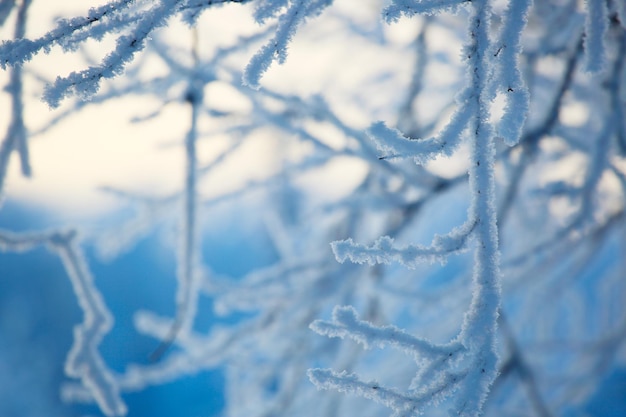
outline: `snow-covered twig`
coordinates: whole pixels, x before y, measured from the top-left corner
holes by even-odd
[[[70,280],[78,303],[84,315],[83,322],[74,328],[74,342],[66,360],[65,371],[68,376],[79,379],[95,400],[104,414],[108,416],[122,416],[126,414],[127,408],[120,395],[119,388],[110,369],[109,369],[98,351],[98,347],[104,337],[110,330],[113,324],[113,319],[100,293],[96,287],[85,257],[76,243],[76,231],[61,232],[57,231],[37,233],[25,233],[17,234],[6,231],[0,231],[0,251],[25,251],[40,245],[46,245],[60,257]]]

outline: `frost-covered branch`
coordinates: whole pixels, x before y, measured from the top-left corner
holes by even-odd
[[[268,70],[270,65],[276,60],[280,65],[285,62],[287,55],[287,49],[289,44],[292,40],[299,26],[304,23],[306,19],[315,17],[322,13],[323,10],[331,4],[333,0],[291,0],[288,8],[279,18],[275,36],[254,55],[248,64],[244,72],[243,79],[243,84],[258,90],[260,87],[260,80],[263,74]],[[276,14],[278,9],[282,8],[285,4],[285,1],[278,1],[273,4],[269,2],[265,1],[257,8],[255,16],[258,22],[261,23]]]
[[[605,41],[609,24],[608,13],[606,1],[600,0],[585,0],[586,8],[585,35],[585,70],[594,73],[598,73],[604,69],[606,60],[606,52]]]
[[[54,45],[59,45],[65,48],[71,45],[66,43],[66,39],[80,32],[109,19],[116,19],[131,7],[133,0],[117,0],[106,4],[97,8],[91,8],[86,17],[78,17],[70,19],[63,19],[58,22],[56,28],[52,30],[45,35],[35,40],[23,39],[24,34],[18,38],[12,41],[4,41],[0,47],[0,65],[4,70],[8,66],[13,66],[20,65],[30,60],[37,54],[41,52],[49,52]],[[90,36],[83,36],[84,40]],[[74,47],[67,48],[70,50]]]
[[[47,88],[43,99],[52,107],[58,107],[61,100],[71,94],[85,100],[95,94],[98,90],[102,79],[109,79],[121,74],[127,65],[133,58],[135,54],[145,48],[146,40],[154,30],[165,25],[176,11],[177,0],[164,1],[150,9],[144,16],[140,16],[136,23],[130,35],[123,35],[117,38],[115,50],[105,57],[100,65],[78,72],[74,72],[66,77],[58,77],[52,85]]]
[[[464,4],[468,0],[393,0],[390,5],[383,10],[383,18],[389,23],[398,21],[401,16],[411,17],[424,14],[426,15],[437,14],[446,11],[455,11],[459,6]]]
[[[18,234],[6,231],[0,231],[0,251],[26,251],[43,244],[47,246],[60,257],[70,280],[78,303],[84,315],[83,322],[74,328],[74,343],[68,355],[65,367],[66,375],[80,380],[106,416],[124,416],[127,410],[112,373],[100,355],[98,348],[103,338],[110,330],[113,324],[113,319],[100,293],[96,287],[85,257],[76,243],[76,231],[62,232],[24,233]]]
[[[321,335],[344,338],[348,337],[360,343],[367,349],[373,347],[383,347],[388,344],[401,349],[418,362],[429,361],[438,356],[449,357],[464,350],[463,346],[459,343],[452,343],[445,345],[435,345],[428,340],[415,337],[394,326],[388,326],[380,327],[359,319],[353,307],[335,307],[332,322],[317,320],[310,325],[311,329]]]
[[[343,263],[348,259],[353,262],[373,265],[379,263],[389,264],[391,261],[395,261],[409,268],[414,268],[419,264],[425,262],[439,262],[444,263],[450,255],[466,249],[466,242],[475,225],[475,220],[471,220],[444,236],[437,235],[430,246],[416,245],[409,245],[401,247],[393,246],[393,239],[387,236],[379,238],[372,246],[367,246],[356,243],[351,239],[330,243],[333,251],[338,261]]]
[[[423,140],[417,140],[406,138],[396,129],[389,128],[382,122],[378,122],[374,124],[368,129],[367,134],[376,144],[378,149],[383,153],[385,158],[412,158],[418,164],[422,165],[440,155],[451,155],[457,148],[461,141],[461,135],[466,128],[469,119],[472,113],[471,103],[467,102],[469,92],[465,91],[458,95],[457,102],[459,109],[453,116],[449,124],[435,137]]]
[[[11,96],[11,120],[4,139],[0,145],[0,197],[2,196],[9,163],[9,157],[14,151],[19,155],[22,175],[29,177],[32,175],[27,140],[27,130],[24,121],[23,86],[23,70],[21,65],[11,68],[9,82],[5,89]],[[15,39],[21,39],[25,34],[28,9],[32,0],[24,0],[19,4],[14,34]]]
[[[24,32],[14,41],[4,41],[0,47],[0,66],[4,69],[8,66],[19,66],[41,52],[48,53],[54,45],[61,46],[65,52],[75,51],[79,44],[91,38],[98,40],[111,33],[128,32],[117,37],[115,49],[108,54],[100,64],[78,72],[73,72],[64,78],[60,76],[45,89],[44,100],[52,107],[58,107],[63,99],[71,95],[76,95],[83,100],[91,97],[99,90],[101,81],[119,76],[137,53],[143,50],[154,31],[167,25],[171,17],[182,13],[191,25],[203,9],[228,3],[244,3],[240,0],[189,0],[145,1],[117,0],[96,8],[90,9],[86,16],[60,20],[55,28],[40,38],[33,40],[24,38]]]
[[[108,416],[122,416],[126,414],[126,406],[120,396],[119,390],[108,368],[97,350],[102,339],[112,326],[113,320],[100,293],[95,287],[93,278],[88,268],[86,260],[74,242],[75,234],[71,232],[67,234],[56,234],[52,236],[49,244],[60,256],[67,271],[80,306],[84,313],[83,323],[75,327],[74,334],[74,343],[68,355],[65,370],[68,375],[79,379],[88,388],[103,412]]]
[[[185,139],[185,157],[186,165],[184,195],[184,208],[183,223],[181,227],[181,240],[177,276],[178,284],[176,298],[176,318],[168,336],[153,354],[152,358],[159,358],[180,332],[188,333],[193,325],[197,310],[197,304],[199,293],[199,277],[198,266],[200,259],[200,243],[198,233],[198,161],[197,148],[199,119],[204,99],[203,91],[205,84],[202,79],[192,75],[187,90],[185,99],[191,108],[190,126]],[[194,31],[194,43],[192,50],[194,66],[198,68],[197,43],[197,35]]]
[[[507,102],[504,109],[504,113],[496,128],[497,135],[502,138],[507,145],[511,146],[515,145],[521,136],[524,123],[529,110],[530,95],[523,79],[519,61],[522,52],[521,43],[521,34],[526,24],[527,14],[531,4],[531,0],[509,1],[505,14],[499,39],[500,45],[493,45],[498,48],[493,52],[494,58],[500,59],[494,70],[494,86],[496,90],[501,92],[506,96]]]
[[[355,244],[351,241],[335,242],[333,248],[340,262],[347,258],[359,262],[388,262],[393,259],[411,267],[418,257],[444,259],[463,245],[468,234],[473,231],[476,241],[473,278],[473,295],[457,340],[468,350],[461,355],[467,367],[452,371],[448,362],[425,367],[435,380],[446,381],[450,378],[459,385],[454,407],[450,414],[473,416],[480,413],[490,386],[497,375],[495,343],[496,322],[500,305],[500,283],[498,237],[496,221],[494,167],[495,163],[494,130],[489,121],[494,85],[515,83],[524,102],[528,94],[519,78],[516,57],[519,52],[519,40],[524,23],[524,15],[529,6],[528,2],[508,10],[511,16],[521,13],[518,24],[511,23],[501,34],[501,44],[510,44],[515,52],[504,57],[508,64],[513,64],[514,80],[500,80],[505,71],[494,71],[490,52],[493,47],[488,30],[492,12],[489,1],[473,1],[469,27],[470,36],[465,51],[470,86],[456,98],[459,109],[445,129],[452,132],[451,143],[458,143],[461,132],[467,129],[472,133],[469,178],[469,188],[473,196],[466,224],[445,238],[435,238],[432,247],[410,246],[406,248],[393,248],[391,238],[381,238],[370,248]],[[415,147],[398,132],[376,123],[370,130],[370,135],[376,138],[379,148],[413,158],[419,164],[437,155],[446,154],[447,139],[436,142],[414,142]],[[312,370],[310,376],[317,386],[351,392],[374,399],[392,408],[397,416],[408,410],[413,416],[419,407],[388,401],[387,396],[371,395],[363,383],[351,376],[343,374],[322,374],[317,370]],[[319,327],[320,332],[333,336],[347,334],[362,341],[366,332],[362,329],[372,327],[356,326],[352,323],[352,328],[338,330],[336,325]],[[432,384],[416,388],[430,399],[444,393],[443,397],[452,394],[447,381],[444,385]],[[513,124],[506,142],[512,144],[516,143],[521,133],[521,124],[526,116],[522,113]],[[414,384],[424,384],[425,380],[420,375]],[[340,321],[339,312],[344,310],[336,310],[335,321]],[[519,109],[508,108],[508,113]]]

